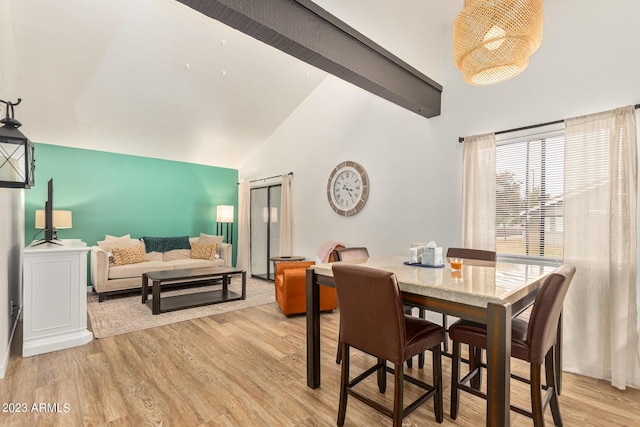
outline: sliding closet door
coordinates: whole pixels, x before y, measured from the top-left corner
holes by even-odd
[[[252,276],[259,278],[270,280],[274,279],[273,263],[269,261],[270,257],[279,256],[280,223],[279,218],[280,212],[281,190],[281,185],[275,185],[251,189],[251,252]]]

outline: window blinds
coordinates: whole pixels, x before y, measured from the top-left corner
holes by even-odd
[[[549,133],[500,142],[496,148],[496,250],[501,256],[514,257],[541,257],[553,259],[562,259],[564,220],[563,215],[564,139],[562,131]]]

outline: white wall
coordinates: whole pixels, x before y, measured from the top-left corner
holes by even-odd
[[[434,239],[439,242],[450,244],[458,240],[456,235],[459,221],[450,213],[459,211],[455,194],[461,179],[450,171],[458,169],[459,144],[454,143],[454,135],[439,138],[437,130],[438,119],[430,121],[332,77],[325,80],[272,136],[241,170],[241,175],[245,180],[293,171],[292,189],[294,228],[294,253],[312,258],[323,241],[337,240],[349,245],[366,245],[372,254],[392,253],[404,250],[414,241]],[[362,211],[355,216],[347,218],[336,215],[329,206],[326,193],[327,181],[332,170],[338,163],[345,160],[357,161],[367,170],[371,187],[369,200]],[[451,183],[441,180],[446,176],[452,176]]]
[[[4,377],[8,362],[12,335],[17,323],[12,316],[11,302],[22,306],[22,249],[24,245],[24,190],[0,188],[0,378]],[[13,97],[10,82],[15,81],[15,53],[13,49],[13,42],[10,7],[9,2],[1,1],[0,6],[0,99],[7,101],[16,101],[18,97]],[[4,117],[6,111],[2,103],[1,115]]]
[[[252,179],[293,171],[294,253],[312,258],[322,242],[331,239],[340,240],[349,245],[366,245],[373,255],[404,252],[412,241],[435,240],[444,247],[460,244],[461,164],[462,144],[457,144],[457,137],[501,130],[601,111],[640,102],[640,56],[640,39],[636,21],[640,13],[640,2],[634,0],[594,1],[565,0],[560,2],[545,2],[545,33],[542,45],[523,74],[509,81],[489,87],[474,87],[465,85],[451,58],[451,26],[440,28],[441,58],[445,71],[439,82],[444,86],[441,117],[425,119],[332,77],[327,78],[240,169],[242,179]],[[371,183],[370,200],[360,213],[350,218],[339,217],[329,209],[326,194],[327,179],[333,167],[342,160],[358,161],[367,169]],[[360,30],[373,40],[390,49],[383,16],[371,16],[370,33]],[[421,71],[430,76],[431,61],[416,57],[415,61],[405,56],[420,53],[420,49],[405,49],[404,60],[412,64],[422,64]],[[405,31],[406,43],[420,44],[422,30],[418,27],[414,36]],[[340,18],[340,6],[325,0],[317,3],[332,3],[332,12]],[[424,26],[429,26],[427,15]]]
[[[3,378],[8,364],[11,341],[17,321],[13,316],[17,315],[17,311],[11,309],[12,304],[22,306],[22,249],[24,245],[24,190],[0,188],[0,378]]]

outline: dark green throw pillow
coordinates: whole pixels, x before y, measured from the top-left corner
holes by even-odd
[[[164,238],[163,253],[168,251],[178,249],[189,249],[191,248],[188,236],[181,236],[177,237],[170,237]]]
[[[147,253],[152,252],[166,252],[171,250],[180,249],[189,249],[191,248],[188,236],[179,236],[177,237],[143,237],[142,239],[145,244],[145,248]]]
[[[155,252],[163,252],[164,238],[156,237],[143,237],[142,239],[145,245],[145,249],[146,253]]]

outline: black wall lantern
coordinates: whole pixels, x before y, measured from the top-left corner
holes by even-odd
[[[34,184],[34,174],[35,164],[33,143],[22,133],[18,129],[22,124],[14,118],[14,107],[20,104],[21,100],[19,97],[17,102],[13,103],[1,100],[0,102],[6,105],[6,117],[0,121],[4,126],[0,128],[0,187],[17,188],[31,188]]]

